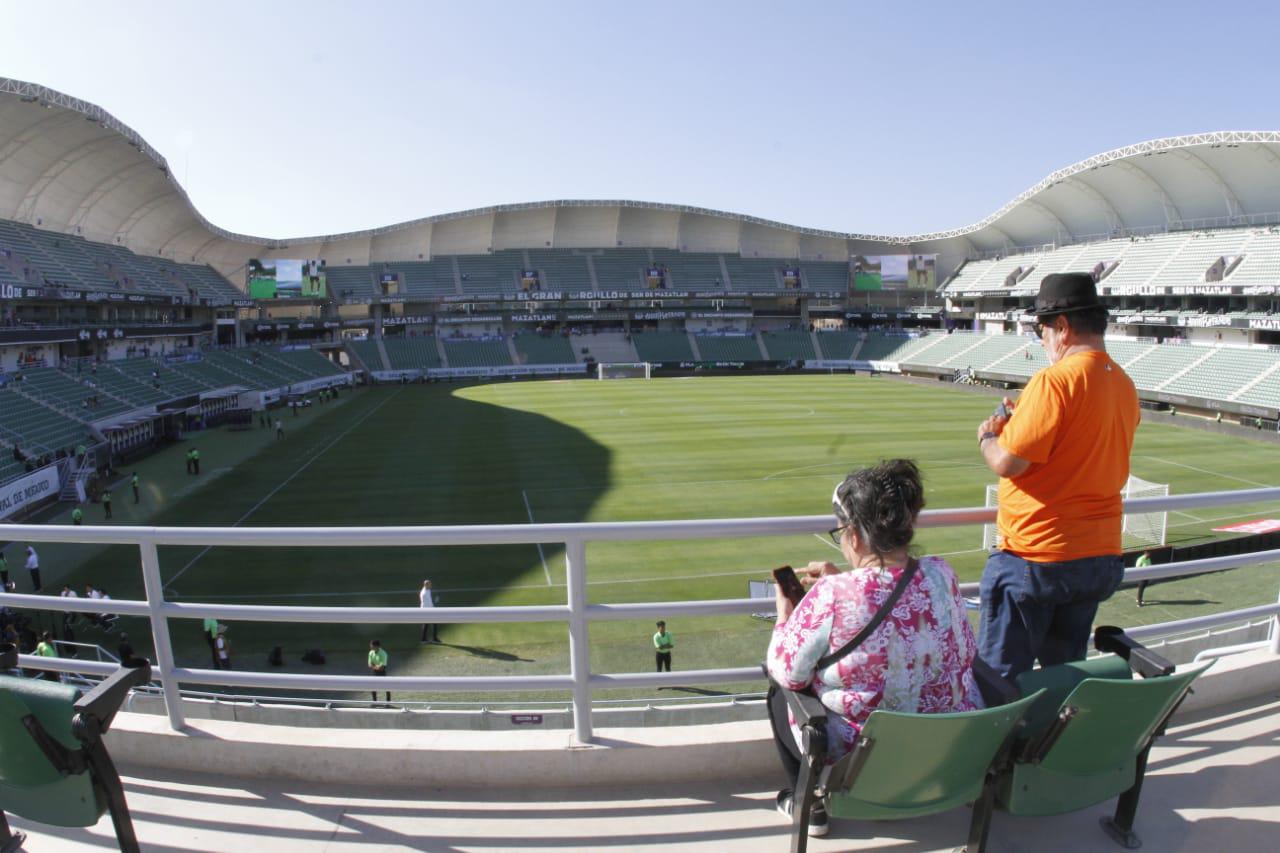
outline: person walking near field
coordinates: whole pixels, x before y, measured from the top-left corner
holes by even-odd
[[[194,464],[193,451],[189,449],[185,453],[186,463],[186,472],[189,476],[194,473]]]
[[[431,580],[424,580],[419,593],[420,608],[427,609],[432,609],[436,606],[432,589]],[[421,635],[421,642],[439,644],[438,625],[432,622],[422,624]]]
[[[101,499],[105,519],[110,520],[113,518],[112,511],[112,497],[110,489],[105,489],[102,494]]]
[[[71,518],[73,525],[79,526],[82,524],[83,514],[82,509],[78,506],[72,509]]]
[[[278,440],[283,438],[284,434],[284,430],[283,423],[278,417],[275,422],[275,428],[276,436]]]
[[[191,453],[192,457],[193,473],[198,476],[200,472],[200,451],[196,448],[192,448]]]
[[[202,625],[202,632],[205,640],[210,650],[213,669],[219,669],[217,650],[216,644],[219,626],[216,618],[204,618]]]
[[[655,624],[658,630],[653,636],[653,643],[655,650],[656,672],[671,671],[672,655],[671,651],[674,647],[674,639],[672,634],[666,630],[666,621],[659,621]]]
[[[131,481],[131,486],[135,505],[140,503],[139,477],[136,471],[132,474]]]
[[[375,676],[387,676],[388,654],[382,647],[379,640],[375,639],[370,642],[370,650],[368,654],[368,667]],[[371,691],[372,701],[376,703],[377,699],[377,690]],[[386,693],[386,703],[391,702],[389,689]]]
[[[0,552],[0,584],[3,584],[3,590],[7,591],[9,587],[9,573],[7,559],[1,549]]]
[[[26,550],[26,559],[25,566],[30,575],[34,591],[39,592],[42,588],[38,553],[29,545]]]

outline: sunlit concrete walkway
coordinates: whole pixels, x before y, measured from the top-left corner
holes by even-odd
[[[143,850],[296,850],[401,849],[444,851],[735,850],[785,850],[788,828],[773,810],[776,778],[728,779],[721,783],[626,786],[566,789],[379,788],[266,781],[122,768]],[[1154,751],[1137,826],[1148,851],[1202,850],[1275,851],[1280,831],[1280,694],[1279,685],[1265,697],[1182,717]],[[864,824],[834,820],[830,837],[814,841],[810,849],[820,851],[866,849],[943,850],[964,842],[969,810],[960,809],[944,815],[896,823]],[[994,851],[1120,850],[1101,833],[1096,820],[1109,810],[1100,807],[1064,817],[1032,819],[996,815],[989,848]],[[91,830],[57,830],[12,819],[13,825],[31,833],[25,849],[36,851],[106,849],[115,845],[108,818]]]

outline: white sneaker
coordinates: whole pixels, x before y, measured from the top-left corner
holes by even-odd
[[[820,800],[815,802],[811,808],[808,830],[809,837],[825,837],[829,831],[829,820],[823,802]],[[776,797],[776,809],[789,821],[793,821],[794,797],[791,789],[782,789]]]

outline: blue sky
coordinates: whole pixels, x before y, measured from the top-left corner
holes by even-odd
[[[341,232],[486,205],[559,198],[622,198],[699,205],[839,231],[906,234],[963,226],[985,216],[1051,171],[1096,153],[1151,138],[1211,130],[1280,128],[1277,5],[1262,3],[857,3],[653,2],[467,3],[34,3],[3,0],[0,75],[35,81],[99,104],[144,135],[167,159],[201,211],[216,225],[269,238]]]

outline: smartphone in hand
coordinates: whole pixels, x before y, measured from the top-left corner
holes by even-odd
[[[995,410],[994,416],[1005,419],[1007,420],[1011,414],[1009,409],[1002,400]]]
[[[800,582],[793,568],[789,565],[775,568],[772,572],[775,582],[782,591],[785,597],[795,605],[799,603],[804,597],[806,590]]]

